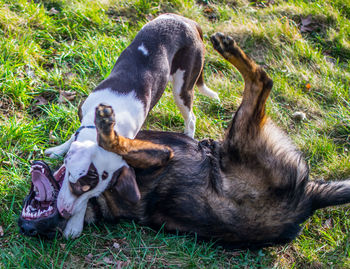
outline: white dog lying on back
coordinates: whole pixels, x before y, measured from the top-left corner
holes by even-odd
[[[133,41],[121,54],[108,78],[100,83],[88,97],[79,111],[81,119],[81,126],[73,136],[62,145],[46,150],[45,154],[54,157],[68,152],[64,161],[66,172],[62,187],[57,198],[57,206],[61,215],[69,219],[64,232],[64,237],[77,237],[82,233],[84,217],[88,200],[92,197],[97,196],[107,188],[112,179],[117,180],[119,170],[124,166],[128,167],[127,163],[118,155],[106,151],[97,145],[97,133],[94,125],[95,109],[101,103],[105,103],[111,106],[115,112],[116,122],[114,129],[118,134],[128,138],[134,138],[140,129],[148,113],[158,101],[163,93],[168,82],[172,82],[175,101],[185,121],[185,133],[193,138],[195,130],[195,117],[192,110],[195,83],[201,93],[215,99],[219,99],[217,94],[206,87],[203,80],[204,46],[200,27],[193,21],[174,14],[164,14],[145,25],[137,35]],[[126,186],[133,186],[131,193],[121,191],[122,198],[135,204],[140,198],[135,179],[129,176],[125,181]],[[97,177],[98,176],[97,186],[91,189],[85,186],[80,186],[81,182]],[[77,188],[78,184],[80,192],[77,196],[73,190]]]

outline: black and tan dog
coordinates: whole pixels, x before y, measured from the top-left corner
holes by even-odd
[[[91,222],[102,216],[109,219],[128,218],[153,227],[163,226],[168,230],[176,230],[184,232],[194,232],[205,238],[211,238],[231,244],[237,247],[258,247],[289,242],[297,236],[302,224],[316,209],[350,202],[350,181],[335,182],[309,181],[309,170],[301,154],[286,135],[275,126],[265,115],[265,104],[272,87],[272,81],[261,67],[257,66],[235,43],[231,38],[218,33],[211,38],[215,49],[238,69],[244,78],[245,86],[242,102],[232,121],[222,142],[207,140],[198,142],[182,134],[146,131],[140,132],[134,141],[118,135],[113,128],[115,122],[112,107],[101,105],[96,109],[96,123],[99,145],[122,156],[136,170],[137,186],[131,180],[134,170],[124,167],[115,175],[111,187],[95,200],[91,201],[85,217],[86,221]],[[90,179],[71,186],[72,190],[78,195],[93,187]],[[138,189],[141,194],[141,200],[136,204],[132,204],[122,197],[133,194]]]

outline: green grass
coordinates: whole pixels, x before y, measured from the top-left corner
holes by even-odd
[[[193,236],[176,235],[139,226],[129,222],[86,227],[81,237],[75,240],[56,239],[51,241],[23,237],[19,235],[16,221],[25,195],[30,184],[29,163],[35,159],[44,159],[54,166],[60,162],[46,159],[42,153],[47,147],[64,142],[78,127],[77,105],[100,81],[108,75],[118,56],[147,21],[164,12],[174,12],[196,20],[203,28],[207,50],[205,76],[208,85],[219,93],[221,100],[220,104],[196,93],[194,110],[197,117],[196,138],[222,138],[225,128],[239,104],[244,83],[239,74],[212,49],[209,38],[212,33],[219,31],[231,34],[242,48],[265,68],[275,82],[267,108],[269,114],[280,127],[286,131],[302,151],[311,167],[312,178],[341,179],[350,176],[350,0],[304,0],[284,1],[280,0],[251,2],[247,0],[183,0],[150,2],[144,0],[122,1],[77,1],[59,0],[39,1],[17,0],[0,0],[0,225],[4,231],[4,236],[0,237],[0,268],[70,268],[105,265],[115,268],[118,264],[133,267],[167,267],[255,268],[264,267],[287,268],[341,268],[350,267],[349,206],[337,207],[318,211],[305,225],[303,232],[294,242],[284,246],[267,248],[259,251],[230,251],[215,246],[210,242],[200,242]],[[144,129],[183,131],[183,120],[172,99],[169,88],[145,122]],[[70,102],[59,103],[60,90],[77,93],[75,99]],[[312,17],[312,32],[301,33],[302,18]],[[292,114],[297,111],[305,112],[307,119],[302,122],[293,121]],[[39,96],[49,103],[37,105]]]

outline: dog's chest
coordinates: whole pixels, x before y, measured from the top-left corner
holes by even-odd
[[[134,91],[127,94],[120,94],[110,89],[105,89],[91,93],[85,101],[82,107],[82,116],[83,116],[81,124],[83,126],[94,125],[95,115],[95,110],[98,105],[102,103],[110,105],[113,109],[115,113],[116,123],[115,130],[121,135],[130,138],[134,138],[137,133],[140,129],[144,121],[145,117],[145,105],[136,97]]]

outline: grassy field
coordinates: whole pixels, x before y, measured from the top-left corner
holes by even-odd
[[[269,114],[280,127],[285,130],[304,153],[311,168],[311,178],[342,179],[350,176],[350,0],[294,0],[289,1],[275,0],[252,2],[245,0],[189,0],[159,1],[134,0],[130,1],[0,0],[0,250],[0,268],[75,268],[93,266],[165,267],[256,268],[350,268],[349,206],[320,210],[307,222],[301,235],[293,242],[284,246],[267,248],[259,251],[231,251],[215,246],[210,242],[200,242],[193,236],[175,235],[126,222],[87,227],[80,238],[68,241],[60,238],[50,241],[24,237],[18,234],[17,221],[22,201],[30,186],[29,167],[31,159],[44,159],[54,166],[61,162],[45,159],[43,152],[45,148],[64,142],[78,127],[77,104],[109,73],[121,51],[128,45],[138,31],[147,21],[164,12],[174,12],[196,20],[203,28],[207,50],[205,76],[208,85],[220,94],[220,104],[196,93],[194,112],[197,117],[196,139],[208,137],[220,139],[240,100],[243,87],[242,77],[211,48],[209,36],[218,31],[229,33],[247,53],[265,68],[274,81],[274,87],[267,107]],[[144,129],[183,131],[183,120],[172,99],[172,94],[168,89],[145,123]],[[304,112],[307,118],[300,122],[292,117],[295,112]]]

